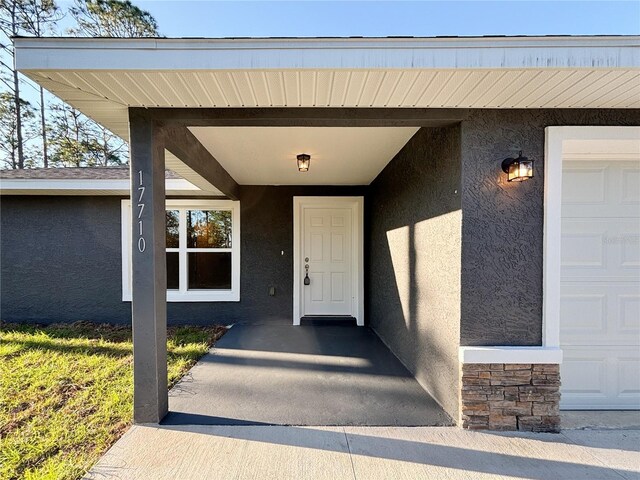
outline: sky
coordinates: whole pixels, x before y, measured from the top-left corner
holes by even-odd
[[[626,1],[523,1],[515,0],[493,1],[461,1],[453,0],[431,1],[275,1],[159,0],[133,0],[134,4],[148,11],[157,19],[162,36],[174,37],[362,36],[448,36],[501,35],[563,35],[640,34],[640,0]],[[57,0],[58,5],[69,7],[73,0]]]
[[[150,12],[158,21],[161,33],[166,36],[222,37],[255,36],[414,36],[471,35],[545,35],[640,34],[640,1],[405,1],[330,1],[326,2],[304,1],[291,2],[257,1],[188,1],[160,0],[150,1],[134,0],[135,4]]]

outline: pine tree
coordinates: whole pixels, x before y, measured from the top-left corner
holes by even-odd
[[[55,31],[55,26],[64,16],[54,1],[55,0],[23,0],[19,5],[19,15],[24,31],[36,37],[40,37]],[[49,165],[46,108],[44,90],[42,86],[38,86],[40,102],[40,128],[42,140],[42,146],[43,164],[46,169]]]
[[[74,6],[70,8],[70,12],[76,21],[77,27],[69,30],[71,34],[79,36],[102,37],[121,37],[125,38],[142,37],[158,37],[158,27],[156,22],[149,12],[142,10],[134,5],[128,0],[76,0]]]
[[[34,110],[30,103],[23,100],[17,100],[12,92],[2,92],[0,95],[0,151],[3,155],[6,168],[24,168],[25,164],[33,165],[33,157],[25,155],[22,142],[26,138],[32,138],[38,133],[27,127],[26,131],[21,130],[19,135],[18,124],[22,127],[28,124],[35,116]],[[16,110],[16,103],[20,105],[19,112],[19,116]]]
[[[51,144],[52,148],[51,163],[55,166],[71,167],[120,165],[126,163],[126,143],[67,104],[59,104],[52,107],[51,118]]]
[[[14,112],[15,118],[13,124],[15,130],[10,133],[15,136],[17,144],[15,145],[17,158],[17,162],[13,162],[16,158],[12,157],[12,164],[17,166],[13,168],[24,168],[24,143],[22,121],[23,116],[22,111],[23,104],[20,94],[20,79],[14,63],[14,43],[13,38],[21,33],[21,21],[20,12],[21,0],[0,0],[0,31],[3,35],[1,47],[10,57],[11,64],[2,61],[3,75],[3,82],[10,92],[10,97],[14,103],[13,107],[10,111]],[[7,75],[11,79],[6,79]]]

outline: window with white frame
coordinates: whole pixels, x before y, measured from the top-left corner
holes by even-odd
[[[166,200],[166,258],[167,280],[167,302],[239,301],[240,271],[240,219],[239,202],[228,200]],[[122,241],[123,301],[131,301],[131,201],[122,200]]]

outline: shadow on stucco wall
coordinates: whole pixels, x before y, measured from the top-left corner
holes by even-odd
[[[458,399],[460,316],[461,227],[462,221],[460,187],[460,129],[459,125],[445,128],[421,128],[372,183],[368,197],[367,219],[369,235],[367,248],[369,268],[367,287],[369,324],[415,376],[422,385],[454,419],[458,417]]]

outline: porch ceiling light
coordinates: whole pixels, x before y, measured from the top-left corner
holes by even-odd
[[[309,170],[310,164],[310,155],[306,154],[301,154],[297,155],[297,160],[298,170],[301,172],[306,172]]]
[[[522,150],[517,158],[506,158],[502,163],[502,170],[507,174],[509,182],[518,181],[518,182],[527,180],[533,177],[533,160],[529,160],[528,158],[522,156]]]

